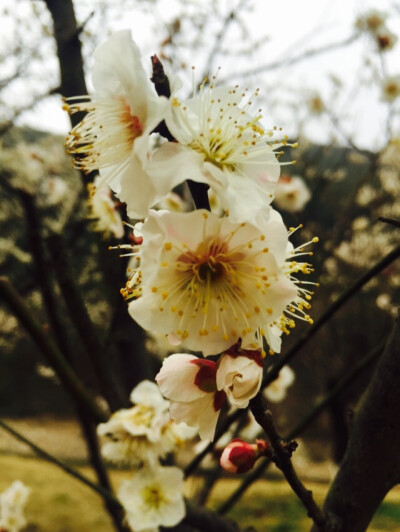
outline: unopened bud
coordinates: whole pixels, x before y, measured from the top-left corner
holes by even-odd
[[[262,455],[264,455],[269,446],[269,444],[263,440],[256,440],[255,444],[247,443],[239,439],[233,439],[226,447],[222,453],[220,459],[220,464],[223,469],[232,473],[244,473],[252,469],[257,459]]]

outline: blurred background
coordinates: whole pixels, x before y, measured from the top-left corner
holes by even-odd
[[[286,2],[280,6],[262,1],[120,0],[104,1],[74,0],[76,26],[68,29],[80,38],[87,88],[91,90],[90,71],[96,46],[115,30],[129,28],[142,53],[144,66],[151,75],[150,55],[157,53],[168,74],[181,78],[183,94],[190,95],[206,75],[216,75],[219,83],[238,84],[250,92],[260,88],[258,100],[265,128],[278,127],[300,146],[286,152],[282,160],[297,160],[296,166],[284,166],[274,205],[281,213],[288,227],[304,226],[292,236],[297,246],[317,235],[320,241],[313,249],[314,281],[319,281],[310,314],[315,321],[353,283],[400,244],[399,227],[392,223],[400,218],[400,67],[399,63],[400,3],[387,0],[378,3],[358,0]],[[118,244],[125,233],[117,221],[125,216],[124,207],[107,194],[102,202],[88,202],[87,185],[64,152],[64,138],[70,127],[69,116],[61,109],[66,80],[60,78],[60,54],[54,35],[50,1],[3,0],[0,11],[0,275],[8,277],[46,333],[61,342],[46,297],[43,277],[49,281],[66,342],[83,382],[102,393],[66,297],[60,275],[69,277],[86,308],[105,363],[125,396],[144,378],[154,378],[168,347],[158,338],[147,336],[129,317],[119,289],[125,285],[127,260],[107,248]],[[400,295],[400,264],[394,261],[357,292],[291,362],[292,374],[272,398],[275,420],[285,435],[353,368],[389,334]],[[46,445],[48,450],[73,461],[85,462],[86,452],[71,402],[48,363],[5,304],[0,300],[0,414]],[[301,435],[302,444],[297,461],[312,481],[327,482],[343,456],[352,413],[375,368],[372,361],[324,410]],[[374,530],[395,530],[400,524],[400,508],[397,501],[393,503]],[[187,191],[182,187],[161,206],[177,210],[191,209]],[[1,453],[25,454],[27,450],[0,432]],[[299,322],[290,336],[282,341],[285,354],[309,325]],[[272,531],[298,530],[288,524],[267,522]],[[109,204],[115,225],[103,215]],[[71,81],[76,76],[78,65],[71,63]],[[81,530],[78,524],[61,530]]]

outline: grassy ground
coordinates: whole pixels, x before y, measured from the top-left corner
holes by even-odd
[[[35,458],[10,455],[0,455],[0,491],[4,490],[13,480],[20,479],[33,490],[25,512],[29,522],[26,532],[112,532],[110,521],[102,506],[101,498],[88,488],[53,465]],[[259,482],[249,490],[237,506],[229,515],[243,526],[254,526],[260,532],[301,532],[310,530],[310,523],[303,509],[284,482],[277,480],[264,480]],[[368,532],[400,531],[400,487],[388,495],[370,527]],[[219,482],[212,494],[211,505],[216,506],[237,486],[238,480],[223,479]],[[306,483],[314,492],[317,500],[322,501],[327,488],[327,484],[313,483]],[[112,471],[113,483],[118,484],[121,479],[127,476],[126,472]],[[187,486],[192,493],[196,488],[196,480]],[[88,476],[92,476],[88,468],[82,466],[81,471]]]

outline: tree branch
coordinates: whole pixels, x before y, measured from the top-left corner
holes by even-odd
[[[381,354],[386,341],[382,341],[364,357],[341,379],[337,383],[323,399],[315,405],[315,407],[307,414],[303,418],[290,432],[284,439],[288,441],[299,436],[319,415],[341,392],[344,389],[356,379],[361,372]],[[270,458],[266,458],[259,461],[258,465],[244,478],[241,484],[218,509],[218,513],[224,514],[235,504],[251,484],[260,477],[271,462]]]
[[[30,310],[19,295],[6,277],[0,277],[0,297],[4,299],[20,321],[23,326],[31,336],[56,372],[62,383],[67,390],[91,415],[96,422],[105,422],[108,418],[108,413],[103,410],[96,401],[94,397],[88,391],[72,369],[52,339],[45,334],[41,326],[33,316]]]
[[[287,59],[283,58],[276,61],[255,67],[249,69],[241,72],[231,74],[220,80],[221,85],[234,79],[243,78],[264,72],[293,65],[309,58],[347,46],[356,40],[359,36],[353,35],[345,40],[323,46],[319,48],[308,50],[294,57],[290,57]]]
[[[102,392],[109,403],[113,411],[128,405],[117,382],[116,377],[109,360],[107,362],[104,347],[99,340],[83,300],[82,299],[72,274],[70,265],[68,263],[68,256],[61,235],[51,235],[46,240],[51,254],[59,285],[72,321],[79,334],[88,354],[96,375],[100,383]]]
[[[398,316],[392,332],[373,378],[362,399],[354,419],[346,452],[338,473],[331,486],[323,508],[343,521],[339,532],[364,532],[381,502],[389,490],[400,481],[400,463],[399,459],[400,437],[400,426],[398,409],[400,402],[400,316]]]
[[[266,406],[262,394],[258,393],[250,402],[250,408],[256,420],[266,433],[270,441],[273,452],[272,459],[276,465],[282,472],[294,492],[307,510],[307,514],[313,521],[320,531],[328,532],[329,531],[333,532],[337,530],[336,526],[330,522],[328,515],[321,510],[315,502],[311,491],[306,489],[298,477],[293,467],[291,460],[291,455],[297,446],[297,442],[284,442],[275,427],[273,420],[271,411]]]
[[[342,293],[339,297],[315,322],[298,340],[289,350],[286,354],[282,356],[268,369],[267,374],[263,382],[263,387],[267,386],[277,378],[282,367],[286,365],[300,350],[335,313],[356,293],[366,284],[395,260],[400,257],[400,246],[398,246],[385,257],[358,279],[349,289]]]

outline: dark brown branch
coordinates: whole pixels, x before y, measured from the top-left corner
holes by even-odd
[[[7,278],[0,276],[0,297],[4,299],[24,327],[31,336],[56,372],[62,383],[66,389],[91,415],[96,422],[103,422],[108,419],[108,415],[98,404],[95,399],[84,386],[70,366],[52,339],[45,334],[42,327],[33,316],[33,314],[13,287]]]
[[[275,427],[273,420],[271,411],[267,408],[261,393],[260,393],[250,401],[250,408],[256,420],[266,433],[270,441],[273,451],[272,460],[282,472],[294,492],[307,510],[308,514],[320,531],[335,531],[336,527],[331,524],[327,514],[322,511],[315,502],[311,491],[306,489],[298,477],[293,467],[291,460],[291,455],[297,446],[296,442],[284,442]]]
[[[285,355],[279,357],[276,363],[274,363],[268,371],[263,383],[263,387],[267,386],[277,378],[282,367],[286,365],[304,346],[331,317],[355,294],[366,284],[395,260],[400,257],[400,246],[398,246],[374,266],[364,274],[329,307],[315,322],[299,339],[289,350]]]
[[[346,452],[338,473],[330,489],[323,508],[338,517],[342,522],[339,532],[364,532],[384,497],[391,488],[400,482],[400,462],[399,458],[400,438],[399,406],[400,402],[400,317],[398,317],[376,371],[362,399],[354,419]]]
[[[60,69],[60,92],[64,97],[68,97],[87,94],[81,50],[81,44],[79,38],[80,31],[75,16],[72,0],[44,0],[50,12],[53,20],[54,28],[54,34],[56,42]],[[72,125],[76,125],[81,119],[80,112],[70,116]]]
[[[381,354],[385,343],[383,340],[363,358],[341,379],[337,383],[330,391],[290,432],[284,439],[288,441],[299,436],[339,394],[357,378],[361,372]],[[218,513],[224,514],[237,502],[250,485],[262,475],[272,460],[266,458],[260,461],[256,467],[244,478],[241,484],[218,509]]]
[[[377,218],[379,219],[378,220],[391,225],[398,227],[400,227],[400,220],[381,216]]]
[[[14,437],[28,446],[40,457],[56,465],[67,473],[86,485],[96,492],[106,500],[111,503],[119,505],[119,501],[107,490],[96,484],[73,468],[53,456],[14,429],[2,420],[0,420],[0,426]]]
[[[74,358],[66,328],[61,318],[57,301],[53,288],[54,274],[53,268],[41,235],[41,231],[39,214],[35,206],[33,197],[29,192],[20,189],[15,191],[19,194],[25,213],[27,238],[34,259],[34,263],[36,271],[36,278],[40,287],[48,319],[52,327],[59,348],[63,353],[69,363],[73,365]]]
[[[98,334],[95,329],[89,315],[84,302],[81,297],[78,287],[73,277],[72,271],[68,261],[67,251],[62,239],[61,235],[51,235],[46,241],[50,251],[60,288],[72,321],[80,336],[82,342],[85,347],[93,368],[101,386],[101,390],[113,411],[128,405],[123,396],[121,386],[119,386],[112,368],[111,363],[107,358],[104,347],[98,338]]]
[[[157,94],[169,98],[171,94],[169,80],[165,72],[162,64],[156,55],[151,57],[152,65],[152,75],[151,80],[154,84]],[[196,209],[205,209],[210,210],[210,206],[207,192],[209,187],[209,186],[203,183],[199,183],[188,179],[187,181]],[[173,142],[175,141],[164,120],[155,128],[154,132],[157,132],[169,141]]]

